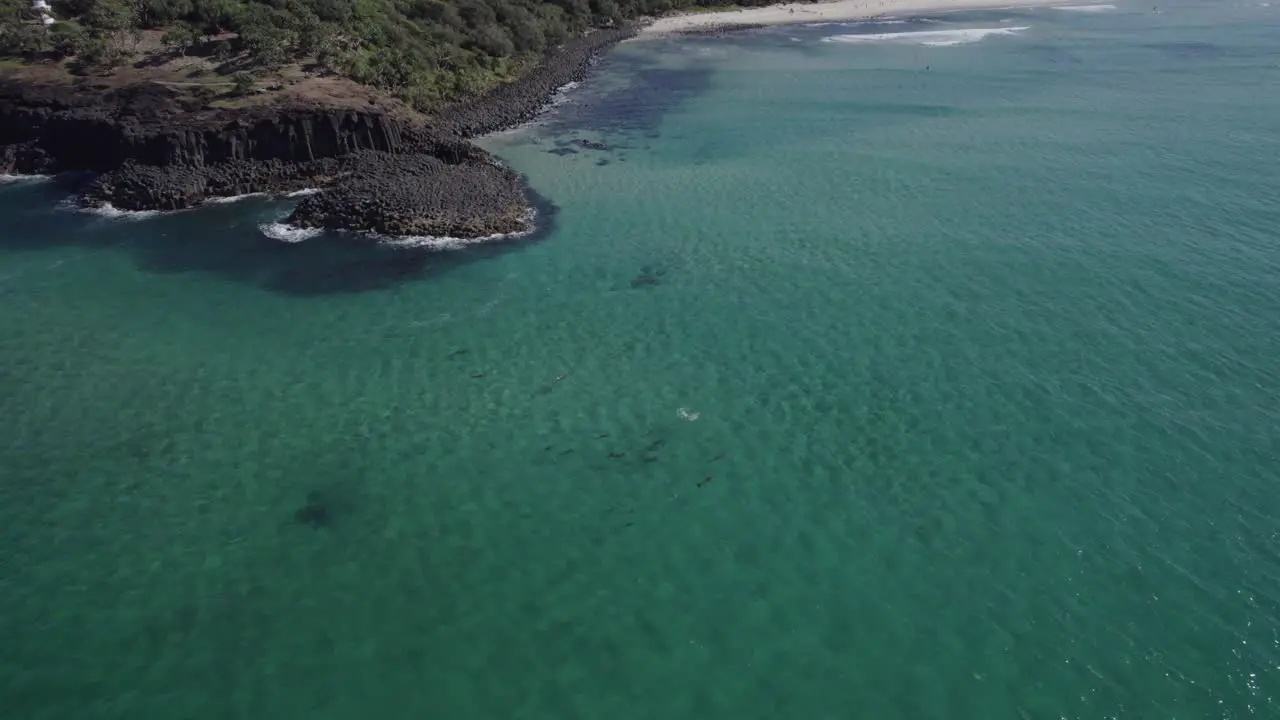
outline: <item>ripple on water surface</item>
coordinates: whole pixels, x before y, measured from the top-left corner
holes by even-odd
[[[260,231],[288,214],[288,202],[258,197],[130,223],[59,211],[49,183],[0,188],[0,411],[8,421],[0,440],[1,704],[19,717],[811,718],[1275,716],[1280,590],[1274,440],[1280,297],[1274,282],[1277,179],[1265,151],[1276,111],[1262,93],[1279,35],[1260,18],[1218,28],[1223,10],[1182,4],[1162,14],[1112,12],[1105,43],[1090,13],[1002,12],[893,26],[790,28],[737,37],[624,44],[539,124],[486,141],[559,207],[550,235],[429,254],[329,233],[287,244]],[[820,38],[862,32],[965,31],[1032,28],[940,50],[909,42],[822,43]],[[1189,42],[1223,50],[1176,55]]]

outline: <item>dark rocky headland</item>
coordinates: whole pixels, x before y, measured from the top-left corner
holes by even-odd
[[[0,79],[0,174],[51,174],[88,171],[96,175],[82,191],[81,201],[88,206],[110,205],[121,210],[173,210],[191,207],[209,199],[264,192],[281,193],[314,187],[324,190],[301,200],[288,222],[295,225],[399,235],[425,235],[473,238],[531,230],[531,205],[520,177],[467,139],[531,121],[561,86],[584,77],[597,53],[635,33],[631,27],[598,30],[568,42],[518,80],[425,118],[393,104],[332,103],[291,98],[240,108],[210,108],[176,88],[154,82],[111,88]]]

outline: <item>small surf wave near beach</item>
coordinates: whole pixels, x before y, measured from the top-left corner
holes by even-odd
[[[1051,9],[1062,11],[1086,13],[1100,13],[1109,12],[1117,10],[1117,6],[1112,4],[1093,4],[1091,5],[1074,5],[1056,6]]]
[[[801,27],[810,28],[816,28],[836,26],[854,27],[859,26],[888,25],[896,25],[907,24],[908,20],[892,18],[872,18],[874,19],[835,21],[830,21],[807,23],[802,24]],[[928,20],[921,20],[918,22],[925,22]]]
[[[882,33],[838,35],[824,38],[822,42],[833,42],[849,44],[870,43],[894,43],[915,44],[936,47],[942,47],[969,44],[979,42],[990,36],[1010,36],[1028,30],[1030,26],[1016,26],[1018,27],[977,28],[946,30],[914,31],[894,33]]]

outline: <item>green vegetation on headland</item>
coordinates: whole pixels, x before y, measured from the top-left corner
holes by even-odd
[[[51,0],[48,11],[33,7],[33,0],[0,0],[0,56],[64,65],[73,73],[101,75],[120,67],[155,67],[178,59],[199,58],[222,83],[243,92],[254,87],[247,75],[277,74],[288,67],[306,73],[333,73],[395,95],[417,108],[426,111],[513,79],[567,39],[595,28],[612,26],[635,18],[709,6],[724,7],[724,0],[295,0]],[[769,0],[745,0],[737,5],[765,5]]]

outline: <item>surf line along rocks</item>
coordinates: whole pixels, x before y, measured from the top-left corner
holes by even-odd
[[[89,206],[111,205],[121,210],[173,210],[191,207],[209,199],[264,192],[281,193],[316,187],[323,191],[302,199],[287,222],[298,226],[363,231],[389,235],[428,235],[475,238],[524,232],[532,229],[532,205],[520,177],[467,139],[531,121],[562,85],[584,78],[595,55],[636,32],[630,26],[600,30],[571,40],[520,79],[443,110],[424,120],[406,111],[351,103],[341,106],[291,99],[240,109],[210,109],[173,88],[151,82],[113,89],[0,80],[0,173],[43,174],[88,170],[98,175],[82,191],[80,201]]]
[[[287,222],[296,226],[367,231],[391,235],[421,235],[478,238],[532,231],[535,215],[520,176],[465,139],[514,127],[533,120],[561,86],[584,79],[598,53],[636,33],[634,26],[598,30],[566,44],[514,83],[502,85],[475,99],[446,109],[433,119],[424,152],[353,170],[335,189],[304,198]]]

